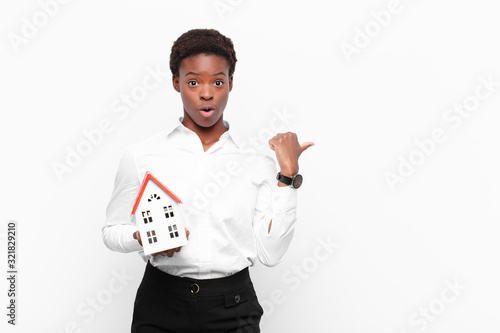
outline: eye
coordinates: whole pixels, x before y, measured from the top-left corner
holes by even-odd
[[[191,80],[187,82],[188,85],[193,86],[193,87],[197,85],[197,81],[193,80]]]
[[[220,80],[216,80],[214,84],[218,87],[222,86],[224,83],[224,81]]]

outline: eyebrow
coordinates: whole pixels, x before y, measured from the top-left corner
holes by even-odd
[[[187,72],[185,76],[189,75],[190,74],[196,75],[200,75],[199,73],[191,72]],[[220,72],[213,74],[213,76],[221,75],[221,74],[225,76],[226,76],[225,73],[221,72]]]

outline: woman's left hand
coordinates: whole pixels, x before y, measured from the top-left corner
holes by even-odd
[[[275,151],[277,160],[281,170],[281,174],[288,177],[291,177],[297,174],[299,169],[298,163],[298,159],[302,152],[315,144],[312,142],[305,142],[300,145],[296,134],[292,132],[288,132],[286,133],[279,133],[269,140],[270,148]]]

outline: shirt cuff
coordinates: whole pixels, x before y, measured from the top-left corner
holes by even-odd
[[[123,240],[124,247],[131,251],[138,251],[143,250],[143,248],[136,238],[135,240],[133,236],[133,235],[136,230],[137,232],[137,227],[135,226],[123,226],[127,228],[123,234],[124,239]]]
[[[288,186],[282,187],[276,186],[272,193],[272,208],[274,213],[285,212],[289,211],[296,208],[297,204],[297,189]]]

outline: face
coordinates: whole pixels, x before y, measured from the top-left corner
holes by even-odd
[[[216,126],[224,126],[222,120],[222,116],[228,100],[229,93],[232,89],[232,77],[229,77],[229,67],[225,58],[214,55],[201,54],[183,59],[179,69],[179,77],[174,76],[173,81],[174,89],[181,93],[181,97],[184,109],[184,125],[189,128],[195,131],[199,129],[207,129]]]

